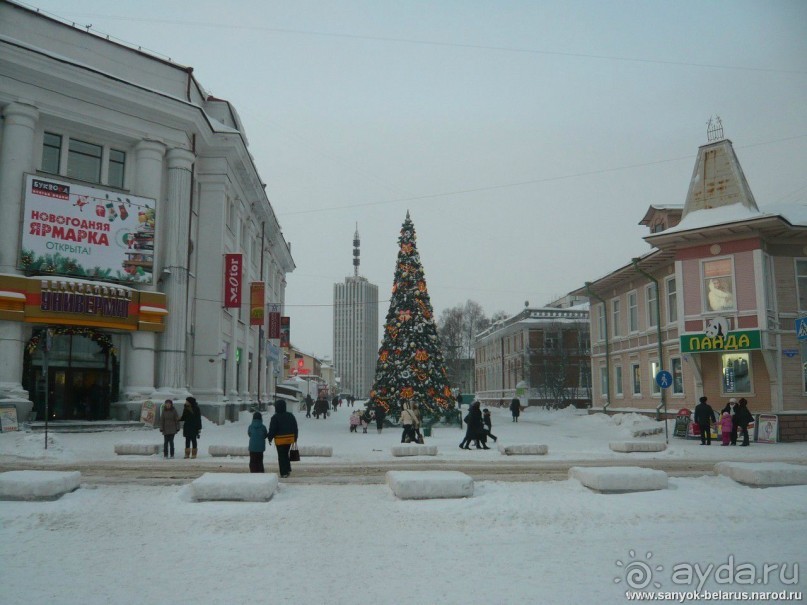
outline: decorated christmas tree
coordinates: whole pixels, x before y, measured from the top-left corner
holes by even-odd
[[[399,248],[390,303],[377,363],[375,381],[370,397],[373,403],[381,406],[393,417],[399,418],[403,403],[408,401],[418,404],[423,421],[430,422],[449,415],[455,408],[455,399],[450,389],[423,270],[416,245],[416,238],[414,226],[408,212],[399,236]]]

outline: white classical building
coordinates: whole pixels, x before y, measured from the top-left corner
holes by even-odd
[[[360,263],[360,239],[357,227],[354,237],[354,275],[345,278],[344,283],[334,284],[334,345],[333,358],[337,376],[340,380],[340,391],[359,397],[367,397],[374,383],[379,342],[378,337],[378,287],[359,275],[358,271]]]
[[[44,16],[8,1],[0,4],[0,228],[0,399],[13,405],[26,420],[31,410],[54,419],[139,418],[142,402],[195,395],[206,417],[218,423],[253,401],[270,397],[274,372],[265,355],[260,331],[265,303],[284,304],[285,276],[296,267],[249,150],[243,126],[231,103],[208,95],[188,68]]]

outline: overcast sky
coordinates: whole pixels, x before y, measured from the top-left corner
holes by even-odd
[[[352,239],[357,222],[361,238],[361,274],[379,286],[380,320],[386,317],[401,224],[410,210],[435,313],[473,298],[487,311],[517,313],[527,301],[537,307],[617,268],[649,250],[639,223],[650,204],[684,204],[698,147],[706,143],[707,119],[717,113],[734,146],[760,208],[775,202],[807,200],[807,3],[801,0],[633,2],[599,1],[309,1],[33,0],[32,5],[190,65],[208,93],[231,101],[241,116],[255,161],[298,267],[288,278],[286,313],[292,317],[292,343],[310,353],[331,357],[333,284],[352,274]]]

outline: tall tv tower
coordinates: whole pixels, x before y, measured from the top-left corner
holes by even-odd
[[[359,273],[360,257],[360,239],[358,231],[358,226],[356,222],[356,230],[354,234],[353,243],[353,257],[354,273],[354,277],[358,277]]]

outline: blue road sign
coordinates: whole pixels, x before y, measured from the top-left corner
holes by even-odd
[[[669,371],[663,370],[656,373],[655,380],[659,387],[663,389],[669,388],[672,384],[672,375]]]
[[[797,336],[797,340],[807,340],[807,316],[796,319],[795,324],[795,329]]]

